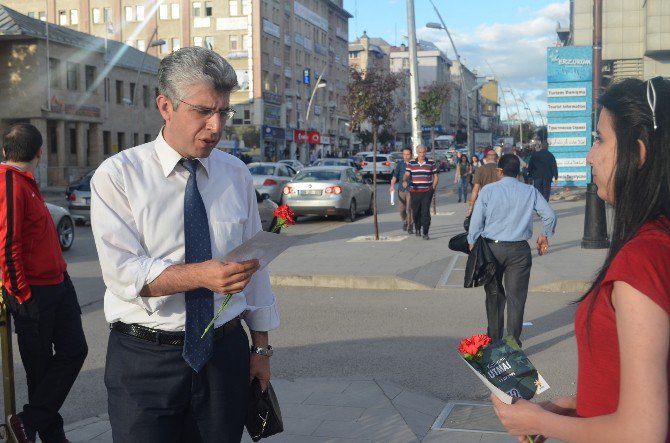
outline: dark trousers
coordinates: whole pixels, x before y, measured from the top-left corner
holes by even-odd
[[[504,315],[505,307],[507,303],[507,333],[515,338],[521,346],[520,336],[522,331],[523,317],[527,295],[532,261],[531,250],[527,241],[519,242],[489,242],[489,246],[498,263],[498,267],[494,279],[484,286],[486,294],[486,306],[488,325],[488,335],[494,340],[504,337]]]
[[[74,288],[68,275],[66,273],[62,284],[43,286],[31,286],[31,298],[20,306],[13,297],[6,294],[4,298],[14,318],[20,354],[26,373],[28,389],[28,402],[19,414],[29,433],[36,430],[44,443],[56,442],[60,443],[64,440],[63,421],[59,412],[79,372],[88,353],[88,349],[81,323],[81,311]]]
[[[434,190],[423,192],[410,192],[411,196],[410,200],[412,209],[415,228],[418,232],[422,227],[424,235],[428,234],[431,221],[430,207]]]
[[[246,415],[249,384],[249,343],[244,329],[240,325],[214,342],[214,354],[198,374],[191,369],[181,356],[183,347],[150,342],[114,331],[110,331],[105,372],[105,383],[108,393],[108,409],[112,430],[113,441],[119,443],[189,443],[208,442],[237,443],[241,440]]]
[[[546,201],[549,201],[550,196],[552,177],[547,178],[543,177],[534,178],[533,179],[533,183],[535,187],[539,191]]]

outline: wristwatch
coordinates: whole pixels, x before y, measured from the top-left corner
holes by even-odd
[[[270,357],[272,356],[274,351],[273,350],[272,346],[268,345],[267,347],[257,347],[252,345],[250,348],[251,352],[253,352],[260,355]]]

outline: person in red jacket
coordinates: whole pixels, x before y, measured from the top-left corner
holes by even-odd
[[[35,442],[37,432],[43,443],[60,443],[67,442],[63,428],[63,420],[58,412],[69,392],[82,366],[88,351],[81,321],[81,312],[76,293],[67,272],[54,224],[33,175],[41,157],[42,136],[36,127],[27,123],[18,123],[9,127],[3,134],[2,149],[6,161],[0,165],[0,261],[3,299],[14,319],[20,354],[25,368],[28,387],[28,402],[20,413],[7,417],[8,428],[17,443]]]

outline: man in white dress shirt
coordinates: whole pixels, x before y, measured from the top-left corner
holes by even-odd
[[[243,433],[249,382],[256,377],[265,388],[270,378],[268,331],[279,327],[279,317],[267,270],[258,270],[258,260],[236,263],[221,261],[229,251],[262,230],[252,178],[244,162],[215,148],[227,119],[234,113],[229,107],[230,94],[237,86],[235,71],[223,58],[211,50],[195,47],[178,50],[160,61],[157,106],[166,124],[154,141],[121,152],[103,162],[92,179],[92,227],[106,288],[104,309],[110,330],[105,376],[114,442],[239,442]],[[213,342],[207,350],[196,349],[197,364],[190,355],[189,334],[195,322],[187,319],[196,312],[191,302],[205,303],[206,320],[211,320],[228,294],[234,294],[209,333],[194,342],[194,346]],[[189,242],[194,243],[191,226],[204,226],[195,240],[206,239],[206,258],[189,259]],[[200,219],[191,223],[193,197],[202,208]],[[241,325],[242,318],[250,330],[252,348]],[[197,337],[204,328],[198,323]]]

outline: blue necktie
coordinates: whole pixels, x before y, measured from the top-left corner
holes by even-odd
[[[213,330],[211,330],[201,339],[201,335],[214,315],[213,292],[205,288],[199,288],[185,292],[186,322],[183,358],[197,373],[212,356],[213,348]],[[208,219],[205,207],[196,182],[196,173],[199,161],[195,159],[191,160],[185,159],[182,164],[190,173],[185,190],[184,207],[185,263],[198,263],[212,259]]]

